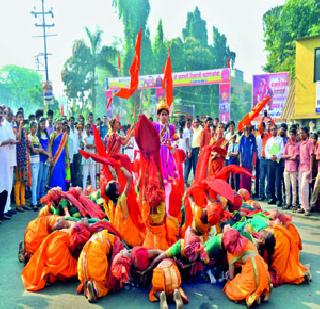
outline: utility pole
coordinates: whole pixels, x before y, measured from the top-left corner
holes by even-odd
[[[42,37],[43,39],[43,53],[45,68],[45,79],[44,92],[45,100],[51,101],[52,99],[52,88],[51,84],[49,80],[48,57],[47,46],[47,37],[56,36],[54,35],[48,35],[46,32],[46,28],[51,28],[55,26],[53,22],[49,24],[50,23],[46,23],[46,17],[47,15],[51,16],[51,19],[55,18],[53,12],[52,7],[49,11],[45,11],[44,4],[44,0],[41,0],[41,10],[37,11],[35,6],[33,11],[31,11],[31,14],[33,14],[36,20],[39,16],[41,21],[40,23],[36,22],[35,25],[37,27],[41,27],[42,29],[42,35],[40,36],[35,36],[38,37]]]

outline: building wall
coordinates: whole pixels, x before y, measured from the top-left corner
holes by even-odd
[[[315,48],[320,47],[320,37],[309,39],[305,39],[296,41],[296,62],[295,91],[295,104],[294,119],[300,120],[307,119],[315,119],[320,117],[320,114],[315,112],[316,98],[316,84],[314,81],[314,62]]]

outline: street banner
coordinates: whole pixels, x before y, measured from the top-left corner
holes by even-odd
[[[184,72],[172,73],[173,83],[173,87],[196,86],[210,85],[215,84],[226,83],[230,83],[230,69],[226,68],[227,69],[218,69],[202,71],[194,71]],[[147,88],[161,88],[162,86],[163,74],[158,74],[156,75],[151,75],[139,76],[139,84],[138,89]],[[112,78],[106,78],[105,84],[107,89],[116,89],[129,87],[130,81],[130,77],[116,77]]]
[[[219,120],[224,123],[226,123],[230,121],[230,109],[231,95],[231,91],[230,84],[220,84],[219,87]]]
[[[316,112],[319,113],[320,113],[320,84],[319,80],[316,84]]]
[[[259,102],[269,95],[270,99],[266,107],[268,111],[268,115],[274,119],[280,119],[283,109],[288,97],[290,85],[290,77],[289,72],[282,72],[280,73],[272,73],[257,75],[253,75],[252,92],[252,105],[253,107]],[[264,113],[261,111],[261,115]]]

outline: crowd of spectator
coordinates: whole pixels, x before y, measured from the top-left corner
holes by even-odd
[[[292,124],[289,129],[287,124],[283,123],[279,126],[269,117],[262,118],[261,123],[256,126],[246,126],[242,132],[236,132],[235,122],[231,121],[226,125],[210,117],[203,119],[197,118],[180,122],[180,138],[178,146],[186,152],[186,157],[184,173],[185,183],[188,187],[190,170],[195,174],[199,153],[204,146],[224,138],[227,145],[227,155],[225,159],[225,165],[237,165],[243,167],[253,174],[255,178],[245,175],[231,175],[229,181],[234,189],[245,188],[261,201],[265,201],[269,204],[287,209],[291,208],[293,212],[304,213],[307,217],[312,209],[319,209],[319,195],[320,148],[317,135],[311,122],[310,127]]]
[[[253,174],[255,178],[245,175],[231,175],[229,181],[234,189],[247,188],[257,199],[288,209],[309,215],[312,208],[318,208],[320,153],[317,133],[309,131],[309,127],[301,127],[297,124],[291,125],[288,132],[288,125],[283,123],[278,127],[271,118],[262,119],[258,127],[246,126],[241,133],[237,132],[235,123],[231,121],[226,125],[210,117],[203,118],[198,117],[194,119],[188,118],[177,122],[176,127],[180,137],[175,146],[185,151],[184,178],[187,187],[196,170],[199,154],[204,147],[222,139],[227,152],[224,165],[237,165],[243,167]],[[46,193],[48,188],[58,186],[65,190],[72,186],[81,186],[84,190],[89,183],[95,190],[99,182],[100,165],[90,158],[86,159],[79,153],[80,149],[94,153],[96,148],[92,131],[92,124],[96,124],[103,142],[107,145],[110,128],[107,117],[94,119],[92,112],[86,119],[81,115],[57,118],[54,122],[54,112],[50,109],[45,116],[43,110],[37,110],[34,115],[25,116],[23,108],[14,113],[9,107],[0,104],[0,220],[10,220],[15,213],[33,209],[37,211],[40,205],[40,200]],[[133,161],[136,147],[133,136],[129,136],[122,145],[120,152],[128,154]],[[120,136],[124,136],[131,126],[117,126],[112,129],[118,131]],[[26,202],[31,198],[31,203]]]

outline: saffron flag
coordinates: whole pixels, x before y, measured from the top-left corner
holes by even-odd
[[[258,116],[261,110],[265,107],[267,103],[270,99],[270,96],[268,96],[261,101],[255,106],[252,109],[238,124],[238,131],[243,131],[244,127],[250,125],[252,120]]]
[[[118,52],[118,68],[119,72],[121,69],[121,65],[120,52]]]
[[[111,96],[108,100],[108,102],[106,108],[107,110],[111,104],[113,100],[113,99]]]
[[[140,60],[140,53],[141,41],[142,31],[141,27],[136,39],[135,50],[135,52],[134,56],[130,69],[130,74],[131,78],[130,83],[130,88],[121,88],[115,95],[126,100],[129,99],[138,87],[139,81]]]
[[[173,88],[172,69],[170,56],[170,52],[169,50],[167,59],[166,64],[164,71],[164,77],[162,83],[162,89],[163,87],[166,91],[166,100],[169,107],[171,106],[173,99]]]

